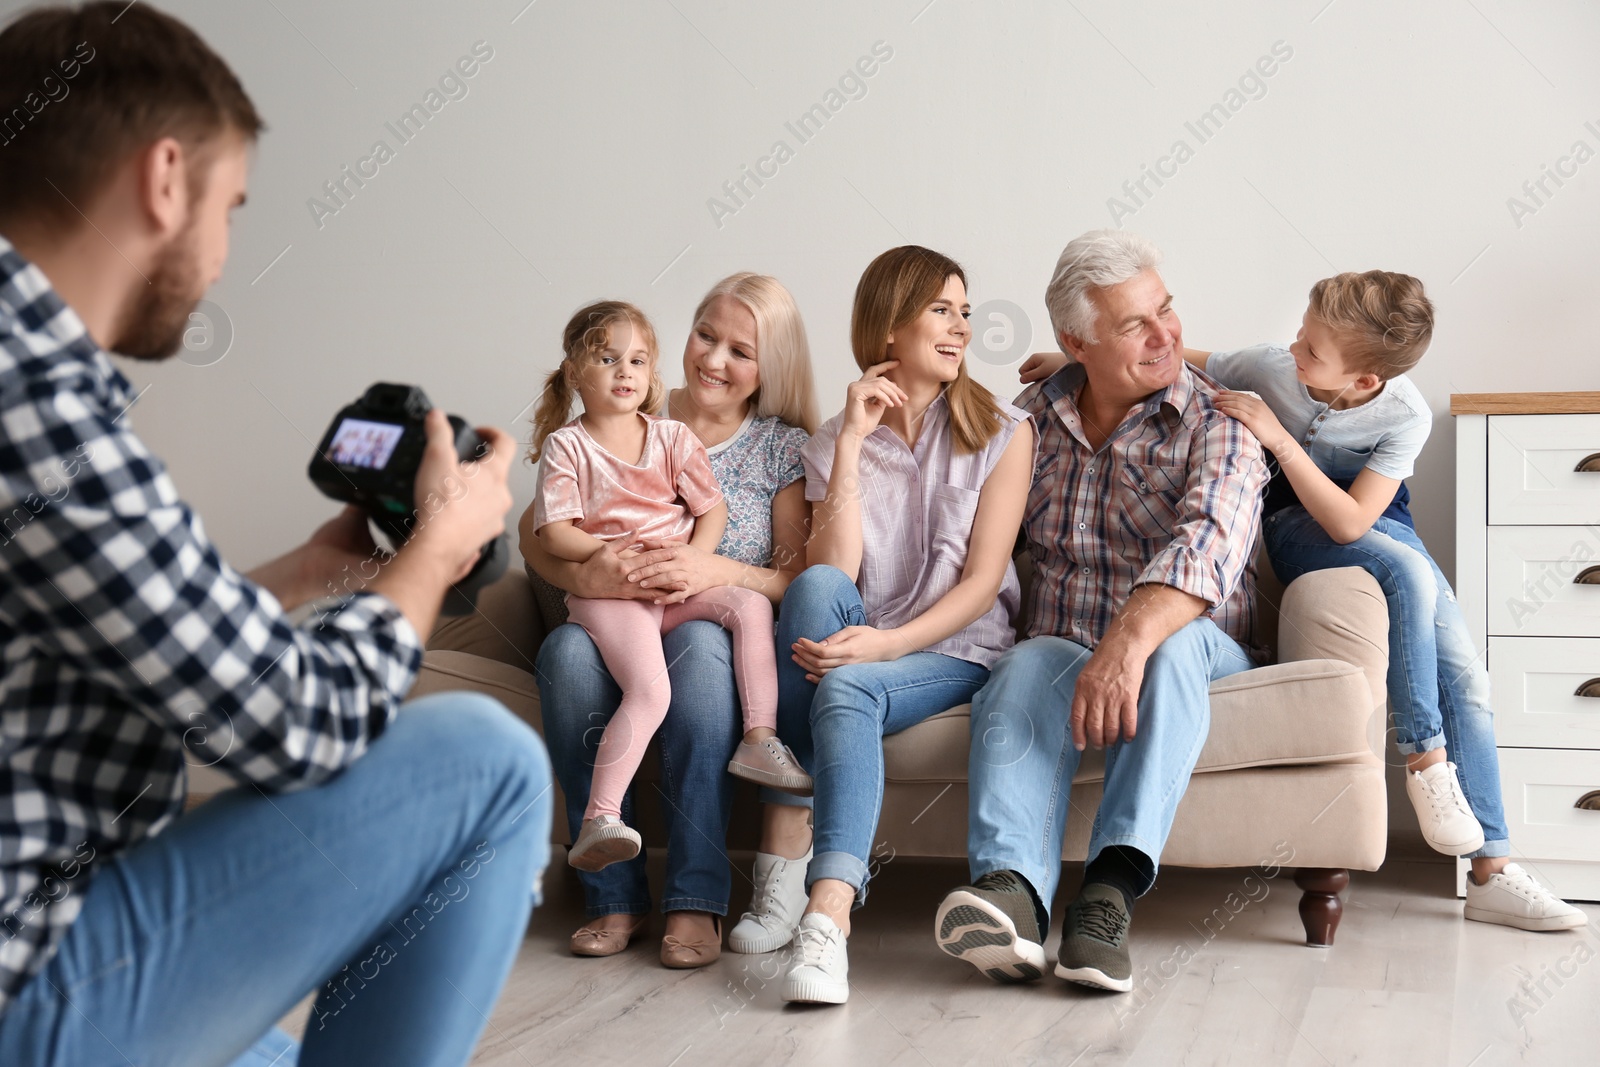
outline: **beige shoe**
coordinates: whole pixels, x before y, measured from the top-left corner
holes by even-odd
[[[578,839],[570,846],[568,853],[569,866],[588,872],[596,872],[614,863],[631,859],[638,855],[642,846],[640,835],[614,816],[600,815],[582,822]]]
[[[660,959],[663,966],[673,969],[692,969],[706,966],[720,959],[722,926],[720,917],[712,915],[714,934],[711,940],[699,939],[691,941],[684,941],[672,935],[664,936],[661,944]]]
[[[730,774],[771,788],[801,796],[812,796],[814,781],[798,764],[792,751],[774,736],[755,743],[741,742],[727,768]]]
[[[617,954],[626,949],[633,936],[648,924],[648,914],[633,916],[635,921],[629,926],[622,928],[592,928],[587,924],[571,934],[570,947],[572,954],[583,957],[605,957]]]

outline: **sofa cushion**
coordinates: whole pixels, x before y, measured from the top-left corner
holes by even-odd
[[[540,699],[532,669],[525,671],[490,658],[466,652],[447,650],[432,650],[425,653],[422,668],[412,689],[407,696],[408,700],[439,692],[467,690],[492,696],[542,734]]]
[[[468,653],[520,668],[531,675],[535,669],[533,659],[547,631],[536,605],[535,592],[522,568],[513,566],[498,580],[480,591],[477,600],[478,610],[468,615],[441,618],[426,643],[429,650]]]
[[[1337,660],[1311,659],[1259,668],[1224,678],[1211,686],[1212,724],[1194,773],[1280,765],[1378,761],[1382,721],[1371,709],[1365,673],[1359,668]],[[885,739],[886,779],[899,782],[966,782],[969,747],[970,705],[961,705]],[[1099,781],[1104,777],[1104,753],[1090,748],[1082,759],[1073,781]]]

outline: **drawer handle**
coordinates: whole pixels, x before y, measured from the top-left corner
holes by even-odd
[[[1600,811],[1600,790],[1591,790],[1578,799],[1575,803],[1576,808],[1584,810]]]
[[[1600,698],[1600,678],[1594,678],[1585,682],[1576,690],[1575,695],[1579,697],[1592,698]]]
[[[1573,580],[1573,584],[1596,585],[1600,585],[1600,565],[1593,565],[1586,568],[1577,575]]]
[[[1589,473],[1600,473],[1600,452],[1595,452],[1590,454],[1578,463],[1573,470],[1576,472]]]

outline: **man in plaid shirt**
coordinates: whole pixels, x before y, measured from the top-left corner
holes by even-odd
[[[947,895],[935,931],[941,948],[998,979],[1038,978],[1046,965],[1042,942],[1059,877],[1072,780],[1086,744],[1106,748],[1104,794],[1090,840],[1082,890],[1068,908],[1055,974],[1070,981],[1125,992],[1133,986],[1127,939],[1134,901],[1150,889],[1171,823],[1209,729],[1209,683],[1254,666],[1250,649],[1254,551],[1267,472],[1257,439],[1211,403],[1220,387],[1184,362],[1181,329],[1150,242],[1122,230],[1086,233],[1065,247],[1045,296],[1055,333],[1072,362],[1015,401],[1033,415],[1039,437],[1038,460],[1022,529],[1037,573],[1027,639],[1003,656],[973,703],[969,787],[969,860],[975,883]]]
[[[133,390],[106,354],[161,360],[177,350],[192,307],[223,269],[230,212],[244,201],[248,153],[263,125],[232,72],[190,29],[160,12],[119,2],[26,13],[0,32],[0,101],[26,101],[39,85],[51,97],[0,151],[0,881],[0,1064],[295,1063],[295,1047],[272,1024],[320,986],[305,1040],[306,1062],[412,1064],[466,1061],[520,944],[548,851],[550,768],[534,733],[485,697],[445,693],[401,707],[448,585],[470,570],[478,547],[503,530],[512,439],[484,428],[493,455],[461,466],[446,419],[434,411],[415,496],[442,504],[397,555],[380,566],[362,514],[349,508],[297,549],[245,576],[226,565],[166,472],[130,427]],[[185,816],[185,762],[217,766],[241,785]],[[310,626],[291,624],[287,612],[375,570],[363,591],[324,606]]]

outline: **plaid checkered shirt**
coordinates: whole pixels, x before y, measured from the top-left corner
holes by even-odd
[[[0,237],[0,677],[0,1012],[49,959],[79,913],[95,871],[180,815],[186,788],[186,763],[209,765],[268,793],[325,781],[355,760],[389,724],[421,661],[419,635],[388,599],[365,593],[331,604],[312,628],[291,624],[275,596],[226,565],[165,471],[127,424],[132,389],[39,271]]]
[[[1178,379],[1133,408],[1097,452],[1088,445],[1076,400],[1086,379],[1082,366],[1070,363],[1048,380],[1029,386],[1014,402],[1033,417],[1039,442],[1023,530],[1038,578],[1027,623],[1029,636],[1058,635],[1093,649],[1136,586],[1162,583],[1206,601],[1206,616],[1249,649],[1253,620],[1254,553],[1267,474],[1261,446],[1242,424],[1216,410],[1211,401],[1221,387],[1185,363]]]

